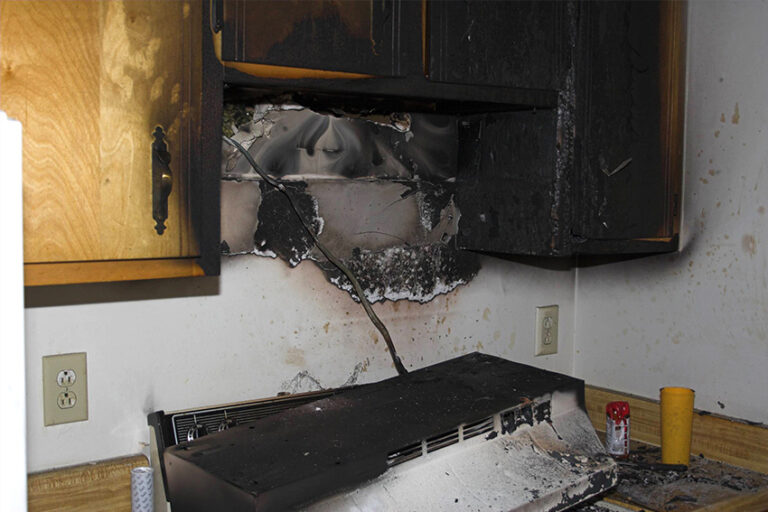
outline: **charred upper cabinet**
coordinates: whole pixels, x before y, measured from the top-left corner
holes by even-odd
[[[524,1],[378,0],[268,1],[214,0],[212,9],[220,19],[221,55],[231,95],[237,86],[254,94],[291,93],[293,101],[318,102],[322,108],[356,109],[376,113],[420,111],[453,116],[457,123],[456,204],[461,213],[456,241],[458,248],[504,254],[557,256],[674,251],[677,247],[682,150],[685,2]]]
[[[214,5],[221,13],[222,44],[221,53],[224,61],[390,77],[403,76],[419,72],[421,68],[421,3],[412,1],[400,0],[261,0],[257,2],[245,0],[217,0]],[[221,8],[216,7],[218,2],[223,2]]]
[[[460,57],[446,62],[456,80],[505,80],[521,85],[555,87],[559,95],[556,109],[463,117],[460,127],[460,160],[456,201],[462,213],[458,243],[463,248],[497,253],[560,256],[575,254],[611,254],[673,251],[677,246],[681,154],[683,61],[682,36],[684,4],[649,2],[586,2],[545,6],[523,3],[498,3],[488,8],[501,18],[526,19],[543,33],[562,5],[568,19],[560,25],[570,42],[567,57],[552,46],[553,56],[540,55],[541,70],[517,78],[511,72],[498,79],[501,73],[514,67],[497,54],[507,49],[510,40],[499,36],[508,45],[501,49],[489,45],[492,38],[486,35],[487,56],[465,61]],[[449,3],[442,11],[472,11],[473,6]],[[469,18],[465,40],[477,31]],[[488,62],[497,62],[502,71],[494,71]],[[449,76],[440,67],[437,76]],[[556,80],[547,81],[547,69]],[[477,56],[482,50],[465,50]]]
[[[561,186],[559,178],[563,171],[557,146],[557,116],[555,110],[522,111],[464,116],[459,123],[459,173],[457,185],[457,203],[461,212],[458,237],[459,247],[503,254],[548,255],[562,254],[564,250],[557,213],[567,202],[567,198],[557,192],[557,187]]]
[[[676,235],[679,229],[679,204],[681,175],[683,78],[682,23],[684,4],[661,2],[586,2],[580,6],[580,49],[577,59],[577,151],[573,221],[574,251],[584,253],[603,253],[655,251],[666,246],[673,250],[677,245]]]
[[[568,32],[565,27],[567,2],[535,1],[475,1],[471,2],[443,0],[428,2],[428,75],[431,80],[445,82],[536,89],[555,89],[559,87],[567,53]]]

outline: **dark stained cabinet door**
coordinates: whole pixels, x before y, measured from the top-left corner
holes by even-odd
[[[504,254],[543,255],[558,255],[564,252],[561,224],[558,214],[567,202],[567,197],[559,192],[562,164],[557,146],[557,116],[553,110],[540,110],[488,114],[463,117],[459,124],[459,163],[456,192],[457,204],[461,212],[457,242],[459,248]]]
[[[542,1],[492,1],[484,0],[470,1],[434,0],[427,3],[428,17],[428,32],[429,78],[435,81],[520,88],[557,89],[561,82],[569,39],[566,16],[569,3],[564,2]]]
[[[393,77],[420,73],[422,66],[422,7],[420,2],[403,0],[222,0],[222,58],[226,61],[260,64]]]
[[[584,2],[581,7],[584,52],[577,68],[579,116],[578,145],[580,149],[573,233],[584,240],[615,240],[671,236],[677,201],[671,175],[672,169],[665,167],[662,143],[662,125],[666,117],[661,108],[662,99],[661,20],[661,5],[656,2]]]
[[[462,213],[458,243],[461,248],[504,254],[552,255],[669,252],[678,248],[684,80],[684,4],[677,2],[638,2],[580,2],[571,6],[567,31],[575,36],[565,84],[560,87],[558,109],[483,115],[464,120],[459,155],[457,203]],[[491,62],[496,49],[485,44],[486,55],[477,60]],[[445,9],[472,9],[470,4],[447,2]],[[546,75],[533,71],[531,76],[543,81]],[[550,63],[543,57],[543,69],[550,69]],[[489,76],[477,72],[474,77]]]

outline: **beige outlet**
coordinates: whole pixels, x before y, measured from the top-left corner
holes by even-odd
[[[559,307],[556,305],[537,307],[536,314],[535,355],[536,356],[556,354],[558,351],[558,325]]]
[[[87,375],[86,352],[43,356],[43,393],[44,425],[48,426],[79,421],[84,421],[88,419]]]

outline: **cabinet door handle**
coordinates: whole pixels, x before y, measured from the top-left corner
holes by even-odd
[[[154,140],[152,144],[152,184],[153,206],[153,218],[156,222],[155,229],[158,235],[162,235],[166,229],[165,222],[168,216],[168,198],[172,189],[172,173],[170,167],[171,156],[167,149],[165,141],[165,133],[161,127],[157,126],[153,132]]]

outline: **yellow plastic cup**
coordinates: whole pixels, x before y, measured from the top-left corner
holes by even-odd
[[[694,390],[682,387],[665,387],[660,389],[661,401],[661,432],[662,464],[679,464],[688,465],[690,456],[694,395]]]

